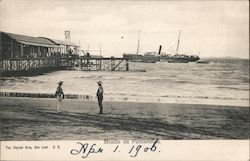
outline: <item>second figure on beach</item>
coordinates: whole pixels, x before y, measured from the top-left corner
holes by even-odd
[[[57,112],[59,113],[63,112],[61,110],[62,99],[64,99],[64,93],[62,87],[61,87],[63,83],[63,81],[59,81],[58,83],[58,87],[57,87],[55,95],[57,98]]]
[[[96,95],[98,100],[98,104],[100,109],[99,114],[103,114],[103,107],[102,103],[103,99],[103,94],[104,90],[103,92],[102,82],[100,81],[97,82],[97,83],[99,87],[98,88]]]

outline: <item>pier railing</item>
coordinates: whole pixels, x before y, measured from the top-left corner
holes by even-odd
[[[61,60],[57,58],[12,58],[8,59],[1,59],[0,62],[0,70],[4,72],[11,71],[21,71],[35,69],[43,68],[54,67],[59,67],[61,63]]]

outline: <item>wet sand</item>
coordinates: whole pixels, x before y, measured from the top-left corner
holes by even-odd
[[[60,114],[56,114],[56,100],[49,98],[20,98],[0,97],[0,119],[1,129],[0,136],[1,140],[80,140],[89,139],[93,140],[108,139],[153,139],[157,138],[162,139],[218,139],[248,139],[249,135],[249,107],[224,106],[214,105],[171,104],[163,103],[110,102],[104,102],[104,114],[99,116],[98,111],[97,101],[77,100],[64,100],[62,109],[64,113]]]

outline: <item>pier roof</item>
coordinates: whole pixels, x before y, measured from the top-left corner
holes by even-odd
[[[58,45],[64,45],[76,47],[80,47],[80,46],[70,41],[65,41],[53,39],[48,38],[44,37],[38,37],[46,40],[49,40],[53,42]]]
[[[27,45],[41,46],[48,47],[56,47],[59,46],[52,41],[45,39],[44,39],[37,37],[27,36],[21,35],[10,33],[2,32],[11,38],[15,40],[20,43]]]
[[[71,46],[80,47],[80,46],[74,43],[69,41],[64,41],[60,40],[50,39],[53,41],[57,44],[67,45]]]

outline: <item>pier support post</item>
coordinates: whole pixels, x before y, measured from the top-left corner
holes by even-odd
[[[20,44],[20,55],[22,58],[24,54],[22,53],[24,53],[23,50],[23,44]]]
[[[100,62],[99,61],[100,65],[100,70],[102,70],[102,60],[99,60]]]
[[[15,57],[14,56],[14,43],[12,38],[11,40],[11,58]]]
[[[12,61],[13,60],[8,61],[10,62],[9,69],[9,71],[12,71],[12,66],[13,68]]]
[[[129,61],[130,60],[126,59],[126,71],[129,71]]]
[[[81,58],[80,61],[80,65],[81,71],[83,67],[83,63]]]
[[[115,68],[115,61],[114,57],[111,57],[111,70],[112,72]]]

